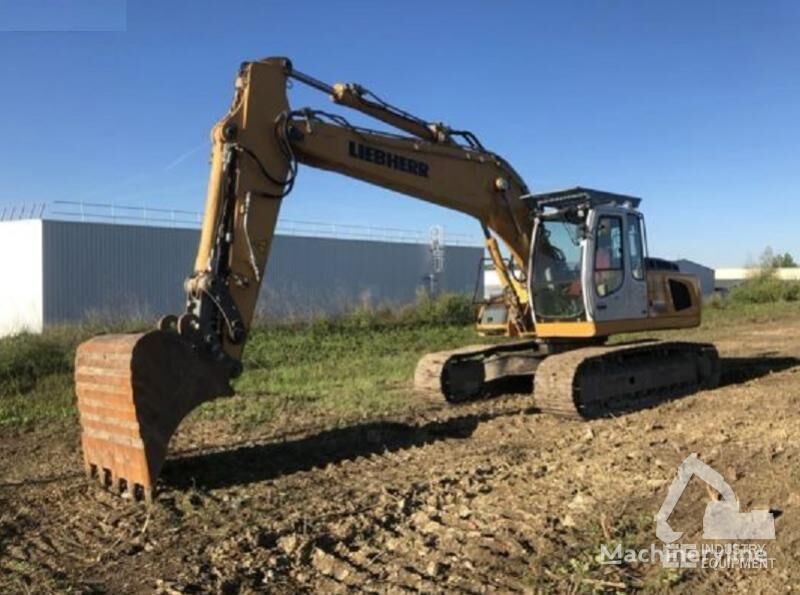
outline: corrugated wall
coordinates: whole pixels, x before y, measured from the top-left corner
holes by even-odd
[[[198,231],[192,230],[76,222],[44,221],[43,240],[44,265],[43,286],[45,324],[79,320],[89,317],[110,318],[144,317],[149,318],[165,313],[178,312],[182,309],[182,283],[190,268]]]
[[[274,315],[304,315],[322,312],[338,312],[359,303],[381,304],[413,302],[417,288],[428,283],[425,277],[431,273],[430,251],[426,245],[367,241],[278,236],[274,244],[260,300],[260,309]],[[445,291],[470,293],[474,290],[482,248],[448,247],[446,251],[444,272],[441,279],[441,286]]]
[[[45,221],[43,232],[43,287],[45,324],[78,320],[93,316],[105,319],[134,316],[152,318],[164,313],[179,313],[183,308],[182,280],[191,271],[199,232],[194,230],[73,222]],[[406,303],[412,300],[431,269],[429,249],[425,245],[338,239],[276,236],[258,310],[270,316],[303,316],[314,313],[337,312],[359,303]],[[478,247],[446,247],[441,287],[446,291],[473,293],[483,249]]]

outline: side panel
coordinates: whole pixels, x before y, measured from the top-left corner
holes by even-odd
[[[624,333],[687,328],[696,327],[699,323],[699,319],[689,316],[663,316],[656,318],[634,319],[600,322],[575,322],[553,323],[541,323],[537,325],[537,336],[541,338],[581,338],[604,337]]]
[[[43,327],[42,268],[42,220],[22,220],[14,221],[0,222],[0,268],[5,279],[0,300],[0,336],[11,335],[22,331],[41,332]]]
[[[649,318],[669,320],[677,318],[687,321],[687,326],[698,326],[701,321],[701,313],[702,307],[699,282],[695,276],[671,271],[648,271],[647,276],[649,308]]]

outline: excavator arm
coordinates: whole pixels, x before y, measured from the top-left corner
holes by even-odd
[[[528,192],[523,180],[504,159],[484,149],[473,134],[419,119],[382,101],[358,85],[328,85],[294,70],[287,58],[272,58],[241,65],[231,109],[213,128],[210,176],[199,245],[193,272],[186,282],[187,306],[184,315],[163,317],[157,330],[140,335],[105,335],[81,344],[76,355],[76,388],[83,432],[82,441],[86,471],[108,486],[149,496],[163,464],[170,438],[183,418],[200,403],[232,392],[228,383],[241,372],[241,356],[252,321],[282,201],[292,190],[299,164],[336,172],[473,216],[481,223],[489,248],[504,284],[515,331],[519,334],[533,330],[524,282],[514,278],[505,268],[494,234],[503,242],[521,271],[530,248],[530,213],[520,197]],[[356,127],[340,116],[308,109],[290,110],[285,92],[290,78],[328,93],[334,102],[366,114],[413,136],[403,136]]]
[[[501,239],[522,271],[529,248],[530,213],[519,197],[528,192],[522,179],[502,158],[483,149],[472,134],[451,131],[441,124],[428,124],[392,107],[364,99],[365,91],[356,85],[328,85],[295,71],[288,60],[276,58],[244,64],[237,80],[235,97],[229,113],[214,126],[211,173],[202,232],[194,272],[186,287],[189,298],[187,313],[178,320],[177,330],[217,356],[229,358],[235,369],[253,315],[282,199],[290,192],[300,164],[346,175],[476,217],[481,224],[492,253],[499,254],[492,231]],[[417,136],[409,137],[356,127],[340,116],[316,110],[289,110],[285,89],[291,77],[330,93],[332,99]],[[518,315],[517,325],[520,331],[530,330],[530,323],[523,319],[527,298],[523,284],[508,274],[501,275],[512,289],[513,309]],[[458,137],[469,139],[465,145],[455,141]]]

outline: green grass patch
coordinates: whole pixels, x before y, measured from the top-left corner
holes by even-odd
[[[197,412],[203,418],[227,419],[239,425],[256,425],[299,413],[324,416],[339,420],[372,417],[404,409],[408,403],[415,364],[424,353],[491,341],[473,333],[474,309],[464,297],[444,296],[436,301],[421,297],[413,307],[400,308],[358,309],[344,316],[288,325],[257,324],[252,331],[244,356],[245,373],[234,384],[240,397],[209,402]],[[136,331],[148,328],[146,324],[130,322],[116,325],[90,324],[51,328],[41,335],[26,334],[0,339],[0,427],[49,423],[75,418],[72,377],[75,348],[81,341],[99,333]],[[753,303],[728,300],[706,307],[702,328],[667,332],[661,335],[706,340],[706,332],[733,328],[744,323],[759,323],[800,318],[800,302]],[[621,341],[636,335],[614,338]]]
[[[767,304],[785,302],[797,302],[800,298],[800,282],[782,280],[776,276],[776,271],[771,269],[765,269],[758,272],[730,291],[730,302],[742,304]]]
[[[446,349],[479,342],[471,325],[417,325],[341,326],[316,324],[302,328],[259,328],[252,333],[244,357],[245,373],[235,383],[236,392],[247,399],[221,400],[207,404],[199,414],[216,417],[224,416],[249,425],[267,421],[279,413],[314,412],[340,419],[378,415],[399,410],[405,405],[410,394],[410,383],[417,360],[427,352]]]
[[[80,332],[77,328],[70,331],[63,329],[55,329],[42,335],[22,334],[0,340],[0,426],[27,424],[36,421],[63,419],[71,415],[74,409],[72,394],[72,377],[74,350],[79,341]]]
[[[110,324],[93,321],[82,324],[64,325],[51,327],[41,334],[24,333],[0,339],[0,428],[46,422],[55,422],[73,418],[75,414],[73,376],[75,351],[79,343],[95,335],[104,333],[136,331],[146,327],[139,321],[127,321],[123,323]]]
[[[768,303],[744,302],[731,299],[713,301],[704,308],[701,330],[709,330],[736,326],[745,323],[764,323],[797,318],[800,317],[800,301],[780,301]]]
[[[216,401],[201,408],[198,415],[215,418],[223,417],[239,424],[251,425],[265,422],[280,414],[309,411],[344,418],[360,417],[398,410],[405,404],[411,377],[417,358],[428,351],[450,348],[479,341],[472,329],[475,312],[470,300],[463,296],[445,295],[433,300],[421,294],[414,305],[398,308],[358,308],[344,315],[285,325],[273,325],[257,322],[252,331],[244,356],[245,374],[234,384],[241,399]],[[73,367],[75,351],[79,343],[97,334],[146,330],[151,325],[138,320],[112,324],[100,321],[49,328],[42,335],[24,334],[0,339],[0,427],[48,423],[74,418]]]
[[[537,592],[576,593],[624,593],[633,592],[656,593],[666,592],[687,580],[690,576],[686,569],[663,568],[660,564],[638,563],[604,564],[601,555],[601,545],[611,552],[619,545],[622,551],[648,549],[652,542],[653,516],[641,512],[615,518],[614,513],[610,511],[604,524],[597,520],[573,528],[571,538],[563,547],[556,548],[543,557],[543,563],[532,570],[524,579],[528,586]]]
[[[0,394],[0,427],[23,426],[46,422],[58,422],[73,418],[76,413],[74,401],[74,388],[71,374],[53,374],[44,377],[38,381],[35,389],[25,393]]]

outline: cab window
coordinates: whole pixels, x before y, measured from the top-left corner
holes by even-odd
[[[594,278],[596,291],[599,297],[604,297],[613,293],[622,286],[624,279],[624,262],[623,233],[622,218],[615,216],[601,216],[597,228],[595,244]]]
[[[538,225],[533,254],[531,288],[535,313],[538,320],[575,320],[584,318],[583,293],[581,281],[582,259],[581,240],[582,230],[580,222],[573,222],[562,219],[542,219]]]
[[[627,223],[629,254],[630,269],[632,276],[635,280],[641,280],[645,279],[644,262],[643,243],[641,227],[641,218],[635,215],[629,214],[627,217]]]

